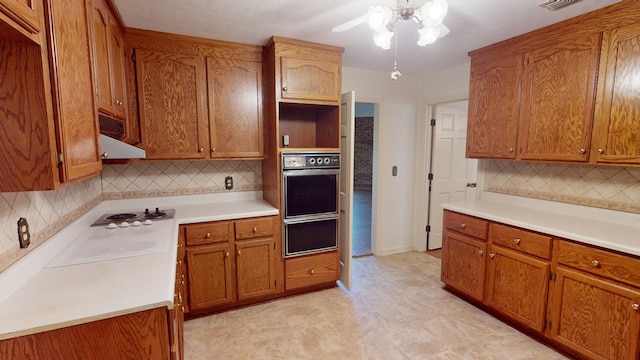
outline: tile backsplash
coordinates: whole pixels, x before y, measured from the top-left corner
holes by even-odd
[[[640,213],[640,168],[596,166],[548,163],[503,161],[499,160],[483,160],[484,178],[483,190],[493,192],[582,205],[636,213]]]
[[[234,184],[233,191],[262,190],[262,162],[259,160],[237,161],[170,161],[142,162],[118,165],[105,165],[100,176],[63,187],[59,190],[49,191],[18,192],[0,193],[0,272],[41,243],[88,211],[104,199],[111,199],[227,192],[224,185],[225,176],[232,176]],[[31,244],[27,250],[18,249],[17,222],[20,217],[25,217],[30,222]]]

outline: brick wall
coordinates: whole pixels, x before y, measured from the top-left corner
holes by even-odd
[[[371,190],[372,186],[373,154],[373,141],[374,121],[374,117],[356,117],[355,121],[354,152],[354,189],[358,189]]]

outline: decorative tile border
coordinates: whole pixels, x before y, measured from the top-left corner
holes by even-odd
[[[484,161],[484,191],[534,198],[635,213],[640,213],[640,168],[610,167],[567,164],[539,163],[530,163],[494,160]]]

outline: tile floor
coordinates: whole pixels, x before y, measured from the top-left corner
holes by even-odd
[[[439,280],[440,260],[424,253],[409,252],[383,257],[361,257],[353,260],[353,287],[350,291],[339,287],[262,304],[185,322],[185,358],[189,360],[212,359],[338,359],[343,360],[378,359],[382,360],[409,359],[502,359],[506,360],[529,359],[553,360],[566,358],[443,290]]]

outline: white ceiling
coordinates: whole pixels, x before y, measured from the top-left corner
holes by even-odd
[[[371,5],[396,5],[396,0],[113,0],[121,15],[125,26],[257,45],[263,45],[273,35],[345,47],[343,66],[384,71],[391,71],[394,59],[393,49],[383,50],[373,44],[371,31],[365,23],[343,33],[332,33],[331,28],[366,13]],[[422,74],[440,70],[467,62],[469,51],[596,9],[616,3],[622,0],[585,0],[556,11],[547,10],[537,6],[542,0],[449,0],[449,12],[443,23],[451,30],[450,34],[431,45],[421,47],[415,44],[418,38],[416,24],[411,21],[398,21],[398,69],[404,74]],[[425,0],[399,0],[420,3]]]

